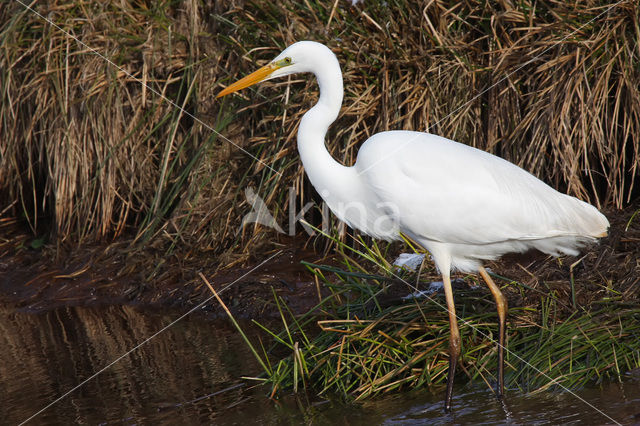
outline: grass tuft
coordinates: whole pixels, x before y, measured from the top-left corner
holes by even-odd
[[[448,366],[449,321],[443,294],[436,294],[424,299],[403,300],[390,296],[388,282],[397,278],[397,274],[388,271],[382,276],[365,275],[354,272],[357,268],[346,259],[344,268],[307,264],[330,292],[310,314],[298,316],[287,310],[282,300],[275,296],[282,321],[282,328],[279,332],[255,322],[272,340],[273,346],[264,358],[271,362],[260,379],[270,390],[271,395],[303,388],[356,401],[406,389],[445,384]],[[621,378],[626,372],[640,367],[640,305],[628,303],[606,303],[590,311],[579,310],[565,317],[560,313],[558,296],[552,293],[540,296],[538,306],[521,306],[510,309],[505,356],[505,385],[510,389],[530,393],[556,389],[577,389],[589,383]],[[456,306],[462,338],[462,372],[471,381],[482,381],[490,387],[495,386],[497,366],[497,317],[492,296],[488,291],[473,286],[456,290]],[[336,278],[327,279],[328,272]]]

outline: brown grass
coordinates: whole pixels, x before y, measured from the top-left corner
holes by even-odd
[[[100,6],[58,0],[34,6],[69,35],[15,3],[6,3],[0,12],[0,196],[0,211],[6,217],[25,218],[37,235],[52,234],[60,244],[112,238],[131,232],[142,242],[163,241],[179,246],[229,253],[224,259],[230,263],[250,246],[257,250],[266,235],[255,227],[239,233],[240,219],[249,211],[243,191],[253,185],[282,225],[288,213],[287,186],[297,188],[299,208],[310,200],[319,200],[305,179],[295,151],[295,130],[300,117],[318,96],[313,78],[299,77],[247,91],[223,105],[212,100],[220,86],[251,71],[297,39],[313,39],[328,44],[338,56],[343,68],[346,92],[343,112],[326,141],[333,155],[348,165],[354,162],[359,145],[371,134],[390,129],[426,130],[493,152],[533,172],[555,187],[601,206],[623,207],[637,195],[640,123],[640,7],[636,1],[623,1],[600,16],[613,2],[591,0],[571,5],[564,2],[483,2],[409,1],[367,2],[351,8],[347,2],[231,2],[213,6],[185,0],[177,3],[118,2]],[[276,170],[268,169],[192,118],[222,129],[225,136]],[[74,36],[127,71],[119,70],[75,40]],[[181,113],[158,93],[187,109]]]

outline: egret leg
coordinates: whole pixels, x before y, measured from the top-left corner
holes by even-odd
[[[503,294],[484,268],[480,265],[479,270],[480,274],[488,286],[495,300],[499,318],[499,331],[498,354],[498,378],[497,394],[498,398],[502,398],[504,394],[503,371],[504,373],[504,346],[505,336],[506,320],[508,309],[507,301]]]
[[[457,363],[461,349],[461,342],[455,309],[452,289],[450,277],[450,273],[447,271],[442,274],[443,278],[444,288],[450,323],[449,358],[449,364],[446,394],[444,408],[447,413],[451,410],[451,405],[455,372]]]

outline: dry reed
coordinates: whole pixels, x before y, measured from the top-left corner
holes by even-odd
[[[303,77],[246,92],[224,104],[214,104],[213,96],[220,86],[256,68],[295,40],[312,39],[327,43],[341,60],[346,90],[343,113],[328,135],[328,148],[342,163],[353,164],[359,146],[370,134],[390,129],[427,130],[495,153],[526,168],[554,186],[601,206],[623,207],[638,194],[636,182],[640,160],[640,31],[637,1],[525,2],[370,1],[351,8],[347,2],[254,1],[209,5],[187,0],[176,3],[123,2],[91,5],[58,0],[33,6],[57,26],[51,25],[16,3],[6,3],[0,12],[0,196],[0,210],[6,216],[24,218],[38,235],[51,234],[60,242],[76,243],[117,237],[125,232],[144,242],[158,240],[185,247],[229,253],[228,262],[265,239],[264,228],[256,227],[238,233],[242,217],[250,210],[242,190],[253,185],[281,224],[288,216],[287,186],[296,187],[298,208],[318,198],[305,179],[294,148],[295,131],[300,116],[318,96],[314,81]],[[192,118],[198,117],[273,168],[265,167]],[[121,71],[88,49],[87,45],[115,63]],[[187,110],[181,113],[164,96]]]

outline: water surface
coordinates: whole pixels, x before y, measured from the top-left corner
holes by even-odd
[[[225,321],[208,319],[204,313],[194,313],[163,332],[31,419],[29,424],[63,424],[76,423],[99,424],[216,424],[233,425],[262,424],[340,424],[360,425],[389,424],[397,425],[430,424],[613,424],[599,410],[622,424],[640,423],[640,380],[631,377],[623,383],[612,383],[579,391],[576,395],[548,392],[535,395],[522,395],[512,391],[508,393],[508,406],[501,404],[485,386],[460,383],[455,393],[454,414],[448,415],[442,412],[442,391],[419,390],[374,400],[353,407],[307,395],[285,397],[276,402],[266,399],[264,388],[251,389],[241,377],[259,374],[259,367],[239,336]],[[12,307],[0,307],[0,424],[17,424],[26,420],[182,315],[179,311],[162,312],[145,310],[130,306],[115,306],[102,308],[65,308],[43,313],[16,312]]]

